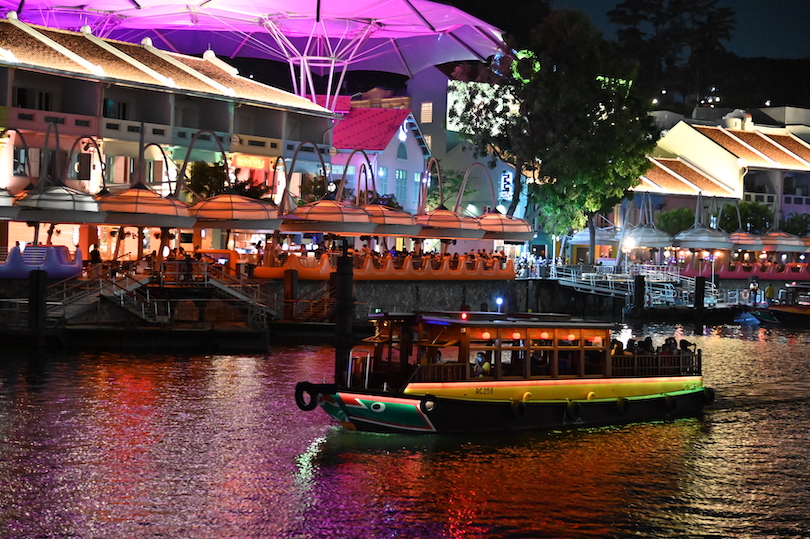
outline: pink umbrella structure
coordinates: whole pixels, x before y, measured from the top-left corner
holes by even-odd
[[[427,213],[414,216],[415,222],[423,228],[417,237],[424,238],[447,239],[482,239],[485,233],[477,219],[459,214],[442,206]]]
[[[342,236],[356,236],[372,234],[377,226],[377,223],[373,222],[370,215],[363,209],[332,200],[320,200],[296,208],[282,217],[281,231],[286,233],[321,232],[330,233]]]
[[[96,36],[136,42],[149,38],[156,47],[188,54],[200,54],[211,48],[218,56],[264,58],[288,63],[296,93],[303,96],[315,96],[313,75],[328,76],[330,91],[339,88],[348,69],[391,72],[410,76],[427,67],[454,61],[483,60],[496,53],[502,42],[500,30],[454,7],[425,0],[231,0],[193,0],[186,2],[162,0],[28,0],[24,2],[0,0],[0,12],[16,10],[20,21],[76,31],[87,24]]]

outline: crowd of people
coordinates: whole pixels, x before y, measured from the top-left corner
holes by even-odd
[[[626,345],[621,341],[617,339],[611,340],[611,355],[666,355],[673,355],[694,354],[696,349],[695,343],[682,339],[679,341],[673,337],[667,337],[662,345],[656,347],[651,337],[648,336],[642,340],[628,339]]]

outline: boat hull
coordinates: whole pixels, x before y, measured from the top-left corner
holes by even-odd
[[[810,307],[804,306],[771,306],[773,307],[761,309],[753,313],[761,322],[778,323],[789,326],[798,326],[807,327],[810,323]]]
[[[333,385],[304,383],[297,388],[296,400],[303,409],[312,409],[316,403],[344,427],[353,430],[383,433],[434,434],[492,433],[516,431],[542,431],[583,426],[598,426],[699,416],[714,397],[713,390],[701,387],[658,394],[598,399],[529,401],[501,401],[478,399],[462,399],[431,395],[414,395],[340,389]]]

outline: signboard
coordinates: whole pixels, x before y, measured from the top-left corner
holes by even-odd
[[[500,181],[500,192],[499,199],[504,200],[512,200],[514,192],[513,176],[512,172],[505,171],[501,174]]]
[[[270,168],[269,158],[244,154],[236,154],[232,160],[232,166],[235,168],[245,168],[262,170],[266,170]]]

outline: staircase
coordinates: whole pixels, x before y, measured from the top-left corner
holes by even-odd
[[[248,303],[251,308],[251,318],[259,317],[264,318],[270,317],[275,318],[279,316],[277,306],[279,302],[277,296],[266,293],[262,288],[260,281],[256,281],[242,277],[238,278],[226,273],[220,265],[208,264],[206,268],[204,282],[207,286],[215,288],[229,297]]]
[[[294,306],[293,319],[297,321],[320,322],[327,321],[332,318],[336,306],[335,288],[325,282],[321,287],[311,290],[294,301]]]
[[[69,279],[49,286],[46,293],[46,318],[48,325],[53,326],[73,318],[97,306],[101,298],[111,301],[145,321],[152,323],[168,320],[169,302],[154,300],[150,295],[147,286],[151,277],[136,279],[130,276],[114,279],[105,275],[85,280],[76,278]]]

